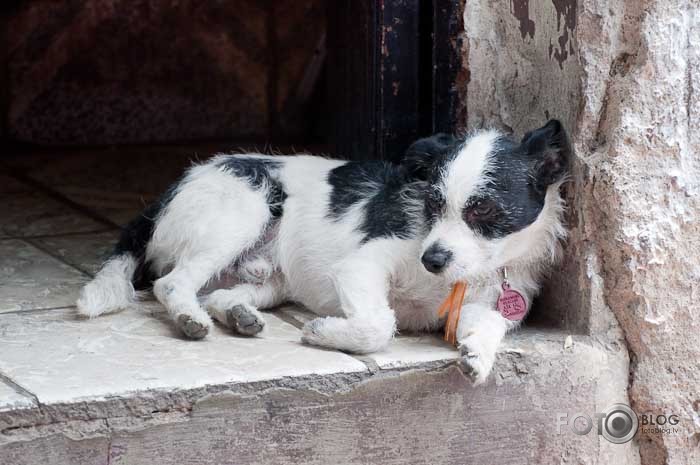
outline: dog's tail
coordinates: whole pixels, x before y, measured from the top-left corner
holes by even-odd
[[[172,192],[168,192],[158,201],[146,208],[141,215],[130,223],[124,228],[111,256],[103,265],[93,280],[84,286],[76,303],[78,312],[83,315],[93,317],[127,308],[137,300],[138,290],[145,289],[151,286],[155,277],[145,259],[147,246],[153,234],[156,218],[172,196]]]
[[[129,251],[121,254],[110,257],[104,264],[93,280],[84,286],[76,303],[78,313],[87,316],[92,317],[126,308],[136,300],[136,291],[132,282],[136,270],[139,264],[138,258]]]

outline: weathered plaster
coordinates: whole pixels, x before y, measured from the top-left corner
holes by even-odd
[[[534,37],[522,34],[521,20],[512,15],[511,2],[492,0],[468,0],[465,10],[466,47],[470,82],[462,89],[470,126],[497,125],[520,134],[554,116],[564,121],[570,133],[577,157],[567,191],[570,232],[566,255],[559,271],[554,274],[543,300],[551,316],[566,328],[591,334],[609,344],[626,346],[631,355],[630,400],[638,413],[674,413],[681,416],[679,435],[639,434],[642,462],[650,465],[700,463],[700,350],[696,340],[700,330],[700,314],[695,311],[700,273],[700,232],[697,219],[700,170],[700,96],[700,4],[687,0],[615,0],[604,2],[597,0],[530,2],[529,17],[534,23]]]

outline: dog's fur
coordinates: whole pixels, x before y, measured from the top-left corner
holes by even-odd
[[[268,309],[286,301],[297,301],[320,316],[303,327],[304,342],[355,353],[372,353],[386,346],[398,330],[421,331],[438,330],[444,323],[435,312],[455,281],[466,280],[469,286],[457,332],[463,363],[478,383],[489,374],[502,336],[519,323],[504,319],[495,307],[501,288],[503,267],[507,267],[511,286],[523,294],[529,304],[536,293],[543,268],[554,260],[565,232],[561,220],[563,204],[558,190],[568,168],[570,149],[561,123],[554,120],[526,135],[520,144],[495,131],[479,131],[459,140],[442,134],[418,141],[408,151],[400,164],[343,161],[311,156],[220,155],[189,169],[185,176],[125,229],[112,257],[82,292],[77,304],[79,312],[90,317],[128,307],[136,297],[136,290],[152,285],[155,296],[167,308],[179,330],[191,338],[203,338],[212,324],[210,316],[240,334],[254,335],[266,325],[259,309]],[[198,298],[201,289],[220,274],[237,275],[239,283]]]

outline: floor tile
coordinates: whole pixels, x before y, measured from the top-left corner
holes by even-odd
[[[322,350],[300,344],[300,331],[272,315],[267,315],[268,326],[259,337],[249,338],[232,335],[230,331],[217,325],[203,341],[188,341],[177,336],[160,305],[153,302],[115,314],[88,320],[78,318],[72,309],[0,315],[0,370],[37,396],[40,402],[51,403],[101,398],[149,389],[185,389],[215,384],[269,380],[283,377],[366,371],[366,366],[350,356],[334,351]]]
[[[24,237],[53,234],[59,234],[105,230],[105,225],[95,221],[69,206],[38,192],[31,191],[3,195],[3,200],[0,204],[0,238],[13,236]]]
[[[430,334],[423,335],[398,335],[385,350],[366,355],[367,358],[372,359],[381,369],[402,368],[409,367],[423,363],[444,360],[452,360],[459,356],[458,350],[441,339],[438,335]],[[292,318],[302,325],[316,316],[312,313],[293,306],[280,309],[286,315]]]
[[[67,154],[27,169],[27,175],[59,192],[75,202],[107,218],[117,225],[123,226],[137,216],[140,212],[172,183],[180,177],[191,161],[199,158],[196,152],[170,148],[146,148],[142,150],[128,149],[83,151]],[[210,154],[206,153],[204,159]]]
[[[139,215],[145,208],[150,203],[157,199],[156,195],[133,193],[127,193],[115,192],[99,189],[90,189],[71,186],[55,185],[55,189],[72,201],[96,213],[110,221],[114,226],[125,226]]]
[[[33,401],[29,398],[16,392],[14,389],[7,385],[0,379],[0,412],[23,408],[30,408],[34,406]]]
[[[0,193],[4,196],[14,194],[26,193],[31,192],[31,188],[25,184],[9,176],[0,175]]]
[[[397,336],[385,350],[366,355],[373,360],[381,369],[405,368],[425,363],[447,360],[453,360],[459,357],[459,351],[454,347],[442,340],[439,336],[431,334],[416,336]]]
[[[69,306],[74,304],[80,289],[88,278],[83,274],[22,240],[10,239],[0,241],[0,314],[4,312]]]
[[[280,307],[279,307],[278,311],[286,315],[287,319],[291,319],[295,322],[297,326],[301,327],[306,323],[317,317],[318,316],[309,311],[296,306],[292,304],[286,304]]]
[[[55,256],[59,256],[64,261],[92,275],[96,274],[102,264],[109,256],[119,236],[119,230],[98,233],[48,237],[33,239],[29,241]]]

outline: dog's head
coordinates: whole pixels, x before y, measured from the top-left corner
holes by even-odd
[[[443,144],[445,138],[435,141],[435,150],[422,150],[432,154],[422,160],[430,190],[426,198],[425,206],[430,230],[422,246],[422,263],[429,272],[440,274],[453,281],[484,275],[504,266],[543,260],[550,257],[557,248],[558,240],[564,233],[560,217],[562,202],[559,192],[559,186],[566,175],[569,165],[570,149],[566,133],[559,121],[551,120],[544,126],[526,134],[520,143],[495,131],[481,131],[453,144]],[[429,138],[415,143],[430,147]]]

